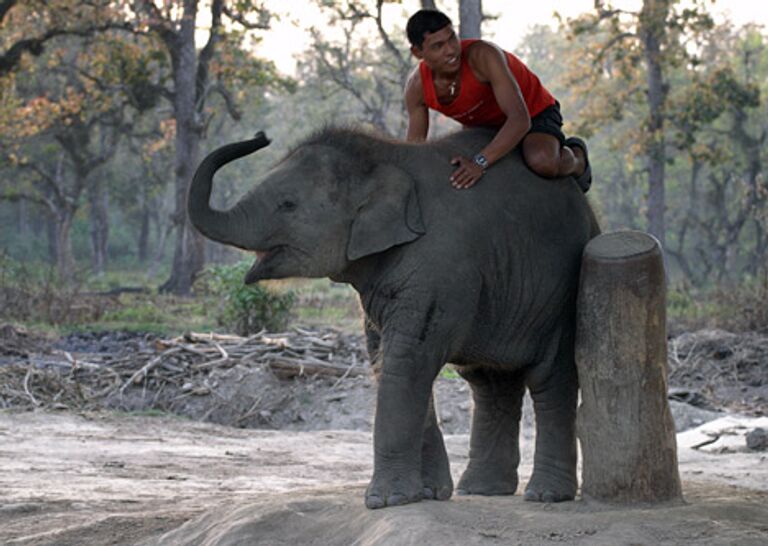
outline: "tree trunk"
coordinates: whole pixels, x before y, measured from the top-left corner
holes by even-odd
[[[142,207],[140,215],[140,226],[137,243],[137,251],[138,259],[141,264],[146,264],[148,258],[149,252],[150,220],[150,213],[146,197],[142,203]]]
[[[667,401],[667,361],[665,295],[665,274],[661,249],[653,238],[638,230],[599,235],[586,246],[582,266],[578,306],[576,354],[582,402],[578,412],[578,432],[582,449],[582,494],[583,498],[612,503],[639,503],[680,500],[682,496],[677,463],[675,428]]]
[[[74,218],[75,210],[69,208],[65,208],[59,212],[56,218],[54,231],[56,260],[56,265],[57,271],[63,282],[67,284],[71,283],[74,278],[74,256],[72,251],[71,236],[71,229]]]
[[[29,204],[26,200],[22,199],[15,204],[14,208],[16,215],[17,236],[22,239],[29,237],[31,230],[29,216],[30,218]]]
[[[148,278],[153,278],[157,275],[158,271],[162,265],[164,260],[166,244],[173,227],[169,225],[164,227],[157,222],[158,226],[157,240],[157,244],[153,261],[148,268],[147,275]]]
[[[104,273],[106,268],[108,239],[109,233],[108,202],[109,196],[108,191],[100,182],[92,182],[88,187],[88,196],[90,211],[90,230],[92,253],[92,268],[95,274],[100,275]]]
[[[482,11],[482,0],[460,0],[459,5],[460,29],[460,39],[477,39],[481,38],[481,27],[483,18]]]
[[[51,265],[55,265],[58,263],[57,232],[57,224],[55,215],[49,213],[46,218],[46,234],[47,238],[48,260]]]
[[[436,5],[434,0],[421,0],[421,5],[422,9],[430,9],[434,10],[437,9]]]
[[[642,40],[647,69],[648,103],[649,107],[647,156],[648,164],[648,181],[649,187],[647,203],[647,222],[648,230],[665,248],[665,164],[666,160],[664,130],[664,110],[666,94],[662,68],[661,47],[665,31],[665,26],[669,10],[669,0],[645,0],[640,16],[640,36]]]
[[[204,263],[204,238],[191,225],[187,217],[186,208],[187,195],[191,179],[198,162],[201,123],[196,119],[196,90],[197,56],[194,37],[196,17],[196,2],[189,2],[178,35],[177,46],[173,59],[174,89],[174,117],[176,121],[175,156],[175,208],[174,217],[177,228],[173,263],[170,278],[160,287],[160,291],[186,295],[190,293],[195,276],[202,270]]]

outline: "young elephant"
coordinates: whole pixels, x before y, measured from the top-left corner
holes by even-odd
[[[526,500],[551,502],[573,499],[577,488],[575,422],[577,379],[574,358],[575,303],[582,248],[599,230],[585,197],[572,178],[549,180],[533,175],[515,152],[493,166],[473,189],[456,191],[449,183],[451,156],[470,156],[493,136],[485,130],[466,130],[427,145],[387,141],[354,131],[330,129],[311,137],[280,162],[229,212],[209,208],[212,178],[219,167],[269,144],[262,132],[252,140],[224,146],[210,154],[200,165],[190,189],[188,208],[192,223],[209,238],[256,252],[257,260],[244,282],[295,276],[326,277],[351,284],[358,292],[365,312],[369,345],[380,366],[374,433],[374,474],[365,494],[369,509],[404,504],[425,499],[448,499],[453,490],[447,455],[432,404],[432,383],[446,362],[454,363],[472,388],[474,404],[469,464],[457,487],[459,494],[512,495],[517,487],[519,420],[525,386],[531,390],[536,416],[536,447],[533,475],[525,491]]]

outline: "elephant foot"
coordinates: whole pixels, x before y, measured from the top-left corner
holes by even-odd
[[[457,495],[480,495],[491,496],[512,495],[516,492],[518,485],[517,465],[508,463],[504,464],[492,463],[485,461],[481,463],[474,463],[470,461],[457,486]]]
[[[449,461],[441,436],[438,442],[425,444],[422,453],[422,467],[421,474],[424,499],[439,500],[447,500],[453,495],[453,482],[451,474]]]
[[[370,483],[366,491],[365,500],[366,507],[370,509],[377,509],[389,506],[397,506],[421,501],[424,497],[424,490],[420,476],[415,474],[404,477],[391,475],[389,476],[375,474]]]
[[[452,496],[453,490],[453,481],[450,472],[450,467],[447,458],[445,459],[436,461],[432,464],[424,462],[422,466],[422,495],[424,499],[439,500],[447,500]]]
[[[561,473],[553,474],[544,472],[540,472],[535,470],[531,479],[526,488],[524,495],[524,501],[550,503],[574,500],[577,489],[577,485],[575,477],[565,477]]]

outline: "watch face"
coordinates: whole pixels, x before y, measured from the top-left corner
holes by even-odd
[[[485,170],[488,166],[488,162],[484,155],[482,154],[476,154],[473,159],[474,162]]]

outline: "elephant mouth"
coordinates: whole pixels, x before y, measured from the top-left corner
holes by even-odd
[[[286,245],[279,245],[266,250],[261,250],[255,251],[256,256],[256,260],[248,272],[247,272],[244,280],[245,284],[251,284],[265,278],[270,262],[274,261],[275,257],[279,255],[282,251],[286,249]]]

